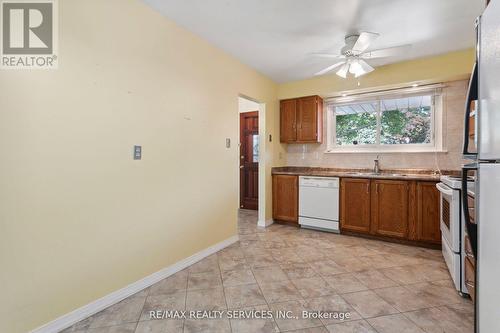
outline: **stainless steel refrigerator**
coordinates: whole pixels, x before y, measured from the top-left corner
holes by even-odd
[[[464,150],[464,157],[473,162],[464,166],[463,186],[467,186],[466,176],[474,173],[476,180],[474,201],[468,201],[466,187],[462,187],[464,213],[466,221],[466,228],[470,238],[476,266],[475,286],[476,306],[476,332],[485,333],[495,333],[500,332],[500,0],[493,0],[478,19],[476,23],[477,34],[476,63],[469,87],[468,99],[466,107]],[[477,99],[477,107],[475,111],[471,108],[471,102]],[[471,132],[474,139],[469,141]],[[472,130],[471,125],[476,129]]]

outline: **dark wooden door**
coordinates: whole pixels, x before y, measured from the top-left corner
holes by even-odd
[[[296,123],[297,109],[297,99],[292,99],[290,100],[284,100],[280,102],[280,142],[284,143],[288,143],[295,142],[297,139]]]
[[[409,225],[408,220],[409,185],[407,181],[384,180],[372,180],[372,233],[383,236],[387,236],[399,238],[408,238]]]
[[[258,177],[259,155],[259,140],[258,117],[258,111],[253,112],[240,113],[240,208],[256,210],[258,209]]]
[[[341,178],[341,208],[340,215],[341,229],[347,231],[366,233],[370,233],[370,179]]]
[[[439,244],[441,242],[440,219],[440,195],[435,182],[417,182],[417,231],[417,240]]]
[[[272,175],[273,185],[273,219],[280,221],[292,222],[298,224],[298,176],[288,175]]]
[[[302,142],[318,142],[318,118],[319,114],[318,109],[318,98],[315,96],[311,96],[298,99],[297,126],[297,141]]]

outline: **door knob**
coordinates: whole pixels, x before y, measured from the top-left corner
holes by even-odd
[[[244,168],[243,164],[241,167],[240,165],[240,169],[243,169]]]

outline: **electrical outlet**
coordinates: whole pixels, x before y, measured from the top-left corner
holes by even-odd
[[[226,148],[230,148],[231,146],[231,142],[230,138],[226,138]]]
[[[134,148],[134,154],[133,156],[134,160],[141,160],[142,158],[142,146],[135,145]]]

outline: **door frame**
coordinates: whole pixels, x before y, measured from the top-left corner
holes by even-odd
[[[272,196],[271,167],[273,149],[276,140],[272,135],[272,124],[267,121],[267,108],[276,109],[279,116],[279,108],[278,103],[269,105],[261,100],[254,98],[247,94],[243,93],[238,93],[237,98],[242,98],[254,102],[258,104],[259,118],[259,181],[258,220],[257,225],[263,228],[267,227],[273,223],[272,214]],[[237,184],[239,185],[239,148],[234,153],[235,177],[237,169]],[[236,121],[235,135],[239,135],[240,126],[239,121],[241,112],[238,108],[238,113]],[[239,210],[239,199],[235,199],[235,208]],[[239,188],[237,192],[239,196]],[[239,136],[237,140],[239,141]]]

